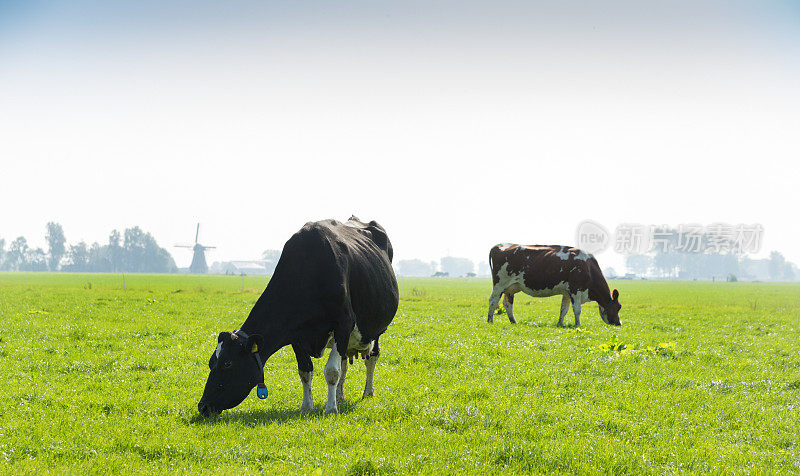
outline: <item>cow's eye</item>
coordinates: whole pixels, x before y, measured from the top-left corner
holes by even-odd
[[[224,363],[224,368],[227,369],[231,367],[232,367],[232,361],[229,360]]]

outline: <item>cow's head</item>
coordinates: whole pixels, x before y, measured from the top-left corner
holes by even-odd
[[[254,386],[263,383],[263,367],[258,351],[258,347],[261,342],[261,335],[247,335],[239,331],[233,332],[223,332],[219,334],[216,350],[212,354],[209,360],[210,373],[207,380],[202,397],[198,405],[198,410],[204,417],[236,406],[246,398]]]
[[[605,307],[599,306],[600,313],[601,317],[605,323],[613,325],[621,325],[619,317],[619,312],[621,308],[621,305],[619,301],[619,293],[617,289],[614,289],[612,293],[611,300]]]

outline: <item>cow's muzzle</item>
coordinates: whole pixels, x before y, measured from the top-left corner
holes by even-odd
[[[220,412],[214,409],[209,405],[205,402],[201,400],[198,404],[198,411],[202,416],[207,417],[218,413]]]

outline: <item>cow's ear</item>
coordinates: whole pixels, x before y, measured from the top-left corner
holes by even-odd
[[[225,341],[230,339],[230,333],[228,332],[221,332],[218,336],[218,343],[221,343]],[[227,340],[226,338],[227,336]]]
[[[247,346],[249,348],[251,353],[259,352],[258,351],[263,339],[261,335],[257,334],[254,334],[248,337]]]
[[[612,293],[612,300],[618,300],[619,294],[618,290],[616,289],[614,289]]]

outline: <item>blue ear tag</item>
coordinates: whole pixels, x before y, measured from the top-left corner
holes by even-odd
[[[257,395],[259,399],[266,399],[268,395],[268,390],[265,384],[260,382],[257,386]]]

